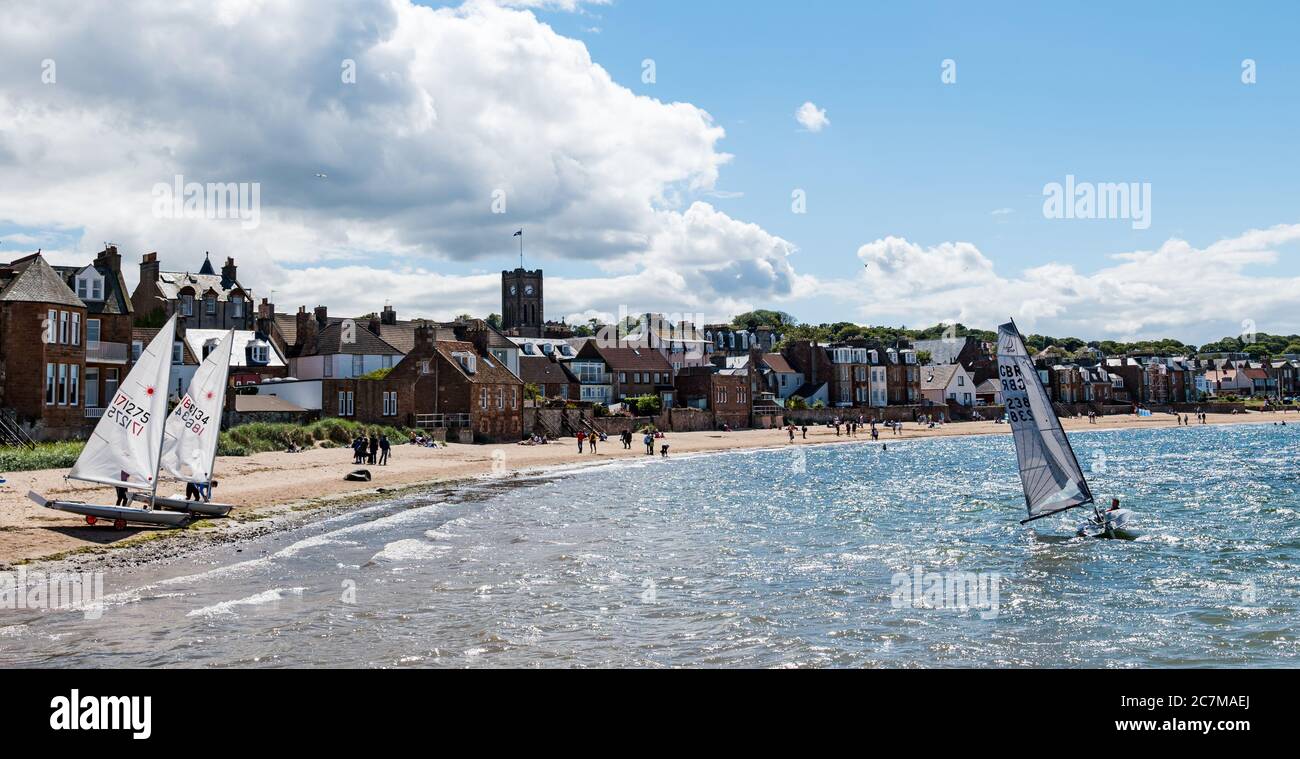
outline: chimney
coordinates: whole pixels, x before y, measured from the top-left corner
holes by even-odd
[[[121,257],[115,245],[109,245],[100,253],[96,256],[96,264],[102,265],[115,275],[121,274]]]
[[[237,282],[237,269],[234,258],[228,256],[222,268],[222,284],[224,289],[229,289]]]
[[[422,322],[414,329],[414,351],[422,351],[426,353],[432,353],[434,346],[434,329],[426,322]]]
[[[309,314],[304,306],[300,306],[295,318],[296,322],[296,338],[295,345],[300,348],[304,348],[314,345],[317,332],[317,325],[311,314]]]
[[[140,266],[140,282],[153,284],[157,282],[160,269],[156,251],[144,254]]]
[[[397,315],[394,309],[388,304],[386,304],[381,313],[381,323],[385,325],[395,325],[397,322]]]
[[[381,326],[382,324],[381,317],[372,315],[369,320],[367,328],[371,333],[377,336],[381,336]]]
[[[275,309],[274,304],[270,303],[268,299],[263,297],[258,308],[258,317],[261,319],[274,319]]]
[[[320,328],[326,326],[328,320],[327,307],[319,304],[314,310],[315,319]]]

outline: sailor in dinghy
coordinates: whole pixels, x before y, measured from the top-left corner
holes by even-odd
[[[1029,515],[1022,524],[1086,505],[1094,505],[1094,519],[1079,526],[1078,535],[1100,537],[1130,537],[1124,530],[1133,513],[1119,508],[1117,498],[1105,517],[1096,509],[1095,500],[1057,415],[1029,356],[1017,327],[1013,321],[999,327],[997,363],[1008,420],[1012,429],[1019,470]]]

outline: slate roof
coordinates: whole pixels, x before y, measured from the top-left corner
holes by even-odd
[[[608,365],[611,371],[633,371],[672,372],[672,366],[657,350],[646,348],[624,348],[602,347],[595,341],[591,341],[581,352],[593,351]]]
[[[763,356],[762,360],[773,372],[780,373],[799,373],[791,367],[785,357],[778,353],[768,353]]]
[[[87,299],[85,303],[88,313],[96,315],[129,315],[133,313],[133,309],[124,279],[120,273],[115,274],[107,267],[91,264],[79,267],[65,266],[52,267],[63,279],[70,289],[75,293],[76,274],[91,265],[104,280],[103,300],[98,301]]]
[[[343,320],[332,321],[317,334],[316,346],[305,346],[300,356],[341,354],[356,355],[404,355],[403,351],[397,349],[369,330],[365,322],[356,321],[353,341],[347,343],[343,339]]]
[[[941,390],[946,389],[957,371],[962,368],[957,363],[938,366],[927,366],[922,368],[922,378],[921,386],[922,390]]]
[[[10,263],[7,267],[15,272],[14,276],[1,286],[0,295],[0,302],[22,302],[45,303],[85,308],[85,305],[67,285],[63,279],[45,260],[43,256],[38,253]]]
[[[439,340],[434,343],[434,348],[454,367],[473,383],[522,384],[521,380],[493,357],[480,355],[473,343],[451,340]],[[453,352],[468,353],[476,355],[475,372],[471,374],[463,369]]]
[[[520,378],[524,382],[538,385],[545,384],[578,383],[579,379],[562,363],[540,356],[521,356],[519,360]]]

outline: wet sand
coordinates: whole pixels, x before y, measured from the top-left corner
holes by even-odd
[[[646,454],[637,435],[629,452],[615,437],[599,445],[597,454],[577,452],[575,439],[566,439],[543,446],[502,445],[454,445],[433,450],[409,445],[394,446],[389,466],[367,466],[374,476],[370,483],[345,482],[343,476],[358,467],[351,463],[351,449],[317,449],[296,453],[268,453],[245,457],[221,457],[216,466],[218,482],[214,500],[238,505],[228,520],[204,521],[184,530],[138,529],[116,530],[107,525],[87,526],[82,517],[37,506],[25,497],[30,489],[50,498],[58,497],[111,505],[115,499],[111,488],[65,480],[66,469],[6,473],[7,484],[0,485],[0,566],[82,552],[91,552],[147,544],[170,543],[155,538],[175,539],[192,545],[198,541],[231,539],[239,534],[272,529],[276,518],[303,514],[313,509],[364,502],[398,489],[460,481],[483,476],[505,476],[600,463]],[[654,444],[670,443],[670,455],[790,446],[784,430],[748,430],[744,431],[673,433]],[[967,422],[928,428],[911,423],[898,435],[882,426],[880,440],[885,443],[926,437],[1009,433],[1009,427],[991,422]],[[1108,416],[1091,425],[1086,418],[1064,420],[1066,430],[1144,428],[1176,426],[1172,414],[1148,417]],[[1209,424],[1274,423],[1300,424],[1300,414],[1273,412],[1209,416]],[[806,439],[797,434],[794,445],[845,443],[872,444],[868,429],[851,438],[827,427],[810,427]],[[183,492],[183,486],[164,482],[161,494]]]

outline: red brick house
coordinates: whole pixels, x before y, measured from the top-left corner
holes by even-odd
[[[133,306],[121,268],[121,257],[116,246],[108,246],[98,253],[92,263],[82,267],[68,266],[52,267],[86,306],[84,329],[85,364],[81,379],[84,416],[88,421],[88,426],[103,415],[104,409],[116,393],[117,386],[134,360],[131,347],[133,336]]]
[[[412,349],[383,379],[323,379],[323,415],[354,419],[369,424],[381,424],[447,431],[449,438],[471,439],[475,442],[513,442],[522,438],[523,382],[493,357],[481,354],[471,342],[434,339],[435,326],[415,328]]]
[[[242,286],[237,278],[237,268],[233,258],[227,258],[220,272],[216,272],[206,253],[205,260],[197,273],[161,270],[157,254],[152,252],[144,255],[140,264],[140,280],[131,296],[135,314],[151,325],[159,325],[173,314],[179,314],[178,330],[182,335],[186,328],[254,330],[256,317],[252,291]]]
[[[597,362],[605,364],[611,403],[617,403],[633,397],[656,395],[661,397],[665,408],[672,407],[676,403],[673,379],[673,368],[660,352],[650,348],[602,347],[599,340],[588,340],[577,353],[575,363]],[[713,367],[703,367],[711,371]]]
[[[725,424],[735,428],[745,428],[750,426],[753,398],[750,376],[746,373],[722,371],[706,366],[684,367],[678,371],[676,379],[677,395],[681,405],[689,408],[706,409],[714,413],[716,426],[720,428]]]
[[[88,308],[38,251],[0,267],[0,409],[15,422],[31,430],[31,437],[47,439],[80,437],[88,427],[82,406],[86,359],[84,330]]]

